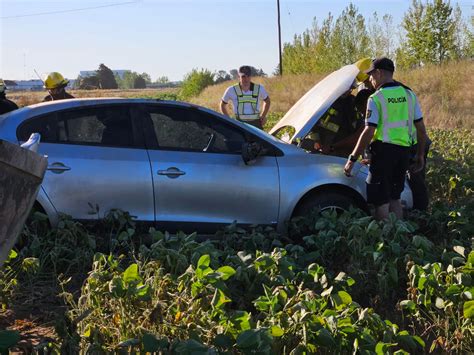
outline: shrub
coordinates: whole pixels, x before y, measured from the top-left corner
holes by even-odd
[[[199,72],[197,69],[193,69],[192,71],[185,76],[181,90],[179,95],[181,99],[185,100],[197,95],[208,86],[214,84],[214,74],[206,69],[201,69]]]

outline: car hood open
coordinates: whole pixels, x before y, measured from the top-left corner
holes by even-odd
[[[287,140],[289,143],[298,138],[302,138],[306,136],[321,117],[339,97],[350,89],[359,71],[359,69],[353,64],[343,67],[329,75],[319,82],[302,97],[268,133],[274,135],[281,129],[285,127],[293,127],[295,131],[294,135]]]

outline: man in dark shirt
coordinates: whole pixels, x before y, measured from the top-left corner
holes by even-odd
[[[43,98],[43,102],[58,100],[74,98],[74,97],[65,91],[65,87],[68,85],[69,81],[63,77],[60,73],[56,72],[51,72],[46,79],[44,83],[44,88],[48,90],[49,94]]]
[[[0,81],[0,115],[18,109],[18,106],[12,101],[6,98],[6,94],[5,91],[7,88],[3,80],[1,78]]]

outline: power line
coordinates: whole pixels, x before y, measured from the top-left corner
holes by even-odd
[[[103,8],[120,6],[128,4],[138,3],[138,2],[142,0],[135,0],[131,1],[112,4],[102,5],[91,7],[80,8],[67,10],[62,10],[46,12],[31,14],[22,15],[6,16],[0,17],[0,19],[8,19],[19,18],[30,17],[47,15],[54,14],[69,13],[74,12],[85,11],[95,9]]]

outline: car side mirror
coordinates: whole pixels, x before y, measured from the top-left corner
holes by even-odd
[[[263,148],[261,144],[258,142],[246,142],[242,144],[242,151],[241,155],[244,162],[247,165],[254,163],[258,156],[263,152]]]

